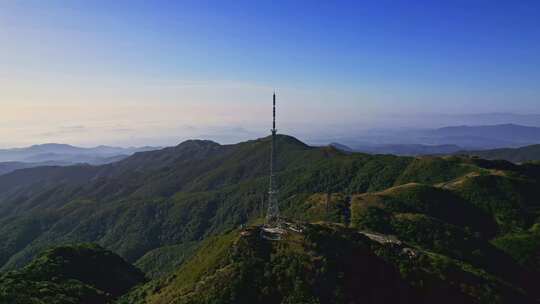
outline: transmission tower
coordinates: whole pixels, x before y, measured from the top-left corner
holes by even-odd
[[[273,123],[271,143],[270,169],[270,173],[268,207],[266,218],[266,225],[272,227],[279,227],[281,223],[280,215],[277,197],[277,190],[276,185],[274,168],[276,160],[276,136],[277,132],[276,125],[276,95],[274,91],[273,98]]]

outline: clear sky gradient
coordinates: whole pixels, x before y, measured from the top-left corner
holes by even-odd
[[[314,134],[348,132],[355,128],[394,127],[423,127],[421,116],[449,114],[453,115],[503,112],[521,114],[540,113],[540,1],[351,1],[103,1],[53,0],[20,1],[0,1],[0,146],[16,146],[54,141],[85,145],[103,144],[134,145],[150,144],[171,145],[187,138],[203,137],[230,142],[267,134],[272,89],[278,89],[281,132],[313,138]]]

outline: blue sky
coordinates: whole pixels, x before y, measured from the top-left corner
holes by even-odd
[[[413,128],[421,115],[509,112],[520,114],[539,113],[540,91],[540,2],[536,1],[76,1],[14,1],[0,2],[0,104],[5,109],[0,114],[3,146],[50,141],[59,141],[90,145],[96,143],[122,144],[172,144],[189,137],[205,136],[224,141],[233,141],[264,134],[267,128],[263,123],[271,91],[277,87],[281,104],[281,124],[285,132],[310,136],[331,125],[337,133],[343,126],[354,126],[360,129],[385,126],[398,127],[405,121]],[[391,120],[398,115],[412,118]]]

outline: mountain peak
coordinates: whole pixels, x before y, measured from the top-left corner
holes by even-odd
[[[296,137],[284,134],[277,134],[276,136],[276,140],[277,144],[282,144],[295,146],[304,147],[308,147],[308,145],[296,138]],[[259,139],[259,140],[264,141],[270,141],[272,137],[271,135],[264,137]]]
[[[206,147],[216,147],[221,146],[220,144],[211,140],[210,140],[191,139],[182,142],[175,147],[177,148],[181,148],[194,147],[192,148],[199,147],[201,148]]]

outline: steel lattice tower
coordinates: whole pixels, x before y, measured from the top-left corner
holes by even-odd
[[[275,227],[280,226],[280,216],[278,203],[277,196],[277,189],[276,185],[274,168],[276,160],[276,136],[277,132],[276,125],[276,95],[274,91],[273,98],[273,127],[271,131],[272,132],[271,145],[270,168],[269,195],[269,203],[266,218],[266,224],[269,226],[273,226]]]

